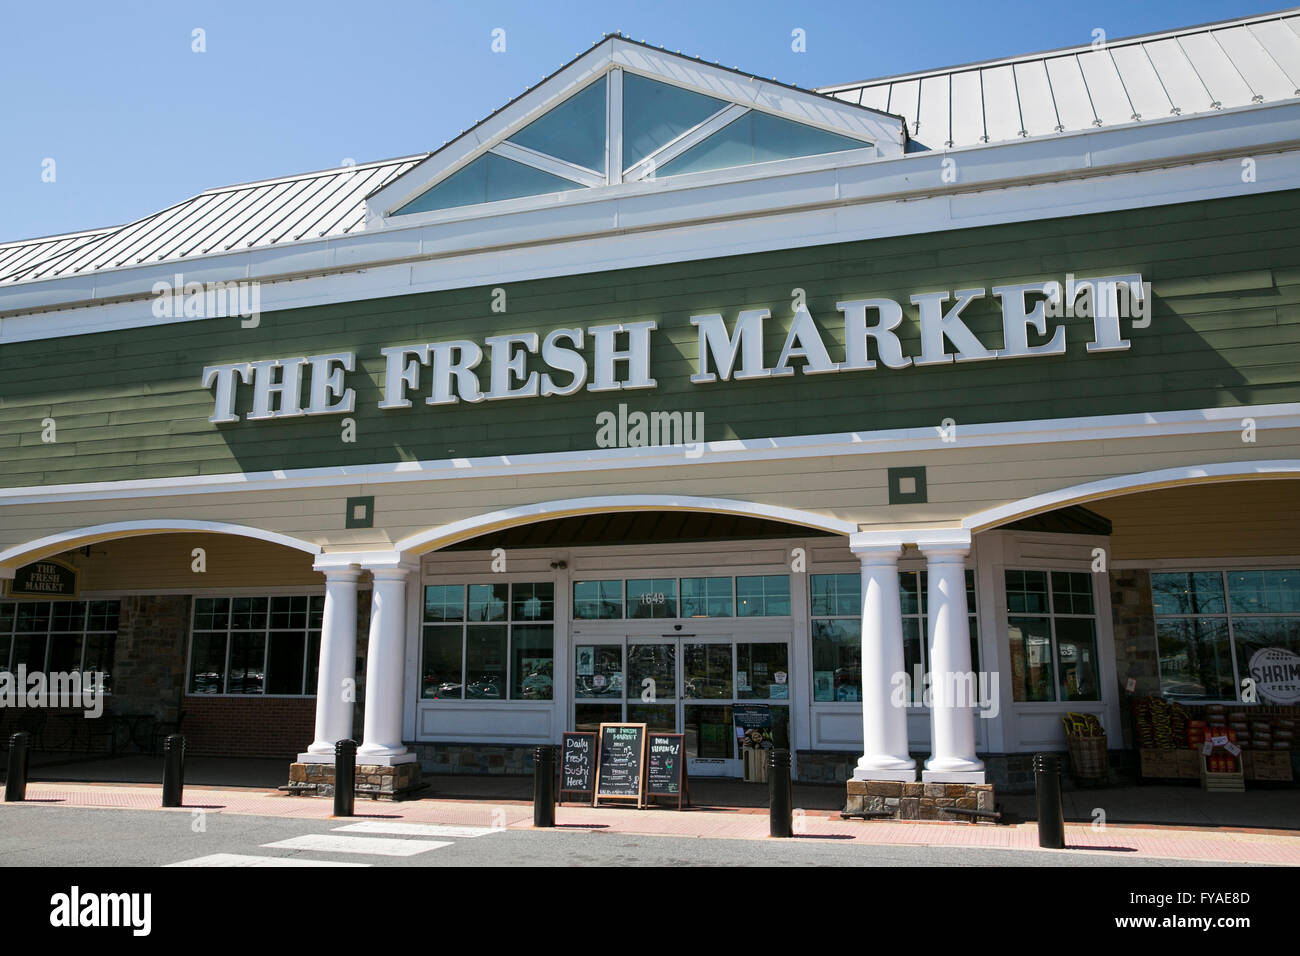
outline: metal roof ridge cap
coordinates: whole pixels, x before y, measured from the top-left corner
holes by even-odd
[[[205,190],[196,197],[222,192],[265,186],[271,186],[289,182],[315,178],[328,175],[334,175],[350,169],[357,171],[376,168],[388,165],[400,165],[407,162],[418,162],[433,154],[430,152],[422,152],[404,157],[344,165],[266,179],[226,185]]]
[[[878,85],[997,66],[1083,53],[1094,49],[1091,43],[1007,56],[988,60],[980,60],[841,83],[818,87],[816,91],[827,95],[850,90],[858,90]],[[1249,25],[1275,19],[1282,19],[1288,15],[1300,15],[1300,6],[1270,12],[1229,19],[1107,40],[1104,49],[1150,42],[1218,29]]]

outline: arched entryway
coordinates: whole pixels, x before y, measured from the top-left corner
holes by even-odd
[[[324,580],[312,567],[320,548],[312,542],[250,526],[199,520],[161,519],[106,523],[38,537],[0,553],[0,574],[9,581],[0,603],[0,665],[14,672],[95,675],[94,686],[103,691],[103,716],[90,718],[69,699],[50,709],[38,746],[78,753],[155,753],[166,731],[182,730],[190,754],[279,758],[291,756],[313,732]],[[59,570],[49,574],[35,573],[45,565]]]

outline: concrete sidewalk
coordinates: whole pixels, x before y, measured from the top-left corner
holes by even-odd
[[[1135,786],[1066,791],[1062,796],[1066,820],[1090,824],[1101,818],[1106,822],[1169,826],[1222,827],[1300,831],[1300,791],[1293,788],[1252,788],[1243,793],[1207,793],[1194,785]],[[39,782],[147,784],[161,784],[163,758],[139,755],[73,760],[42,754],[31,767],[31,779]],[[242,789],[273,790],[287,782],[286,760],[268,759],[199,757],[186,759],[186,785]],[[532,776],[428,775],[424,797],[466,801],[531,801]],[[695,778],[690,781],[693,801],[698,807],[733,808],[766,808],[767,786],[723,778]],[[837,811],[845,806],[844,784],[794,784],[794,804],[809,811]],[[1037,819],[1033,794],[997,794],[997,800],[1008,820],[1025,823]]]
[[[841,820],[837,812],[798,810],[795,815],[796,839],[842,844],[961,847],[1026,850],[1060,854],[1066,866],[1071,854],[1119,854],[1144,858],[1300,866],[1300,834],[1274,831],[1108,825],[1100,828],[1083,825],[1067,825],[1065,851],[1039,850],[1034,824],[1008,825]],[[168,813],[209,812],[295,818],[328,819],[332,814],[332,800],[251,789],[237,790],[188,786],[184,808],[161,810],[161,787],[148,785],[30,783],[26,802],[76,807],[153,809]],[[756,840],[769,838],[766,811],[754,808],[669,810],[564,805],[557,809],[557,829],[679,837]],[[525,829],[532,827],[532,807],[527,801],[422,799],[403,803],[357,802],[357,819]]]

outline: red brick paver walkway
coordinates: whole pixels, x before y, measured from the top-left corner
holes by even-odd
[[[1110,853],[1167,859],[1288,865],[1300,865],[1300,834],[1195,828],[1066,825],[1067,849],[1048,853]],[[991,849],[1038,850],[1036,825],[997,826],[988,824],[844,821],[835,814],[795,811],[796,839],[874,845],[967,847]],[[564,805],[557,809],[557,830],[595,830],[632,834],[725,839],[768,839],[766,811],[705,809],[675,810]],[[397,803],[357,801],[357,818],[524,829],[532,827],[532,804],[516,801],[465,801],[428,799]],[[334,809],[331,800],[266,791],[187,788],[184,808],[164,812],[213,812],[327,820]],[[160,786],[33,783],[27,787],[28,803],[95,808],[161,809]]]

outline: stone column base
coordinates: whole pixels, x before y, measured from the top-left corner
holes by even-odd
[[[357,797],[393,801],[413,798],[424,789],[419,762],[410,762],[392,766],[357,764],[355,775],[355,793]],[[298,762],[290,766],[289,791],[294,793],[312,796],[334,796],[334,763]]]
[[[846,813],[869,813],[882,819],[994,822],[988,819],[947,812],[948,809],[993,811],[995,806],[993,785],[982,783],[926,783],[885,780],[849,780],[847,784]]]

